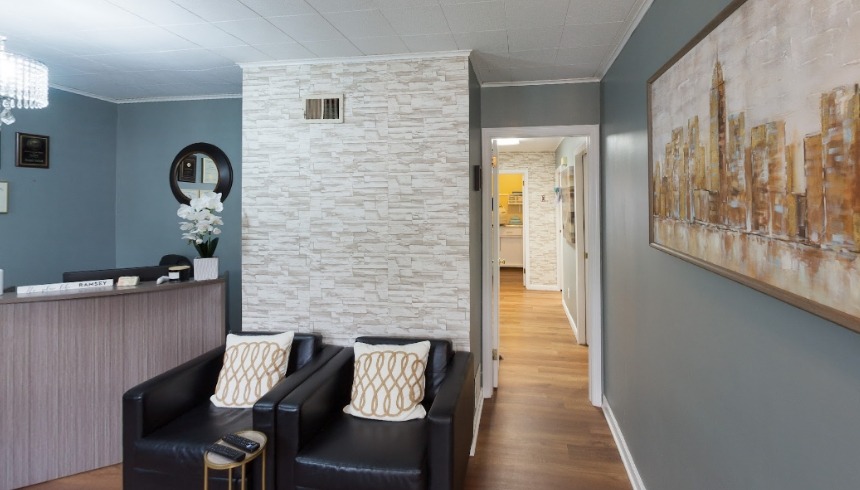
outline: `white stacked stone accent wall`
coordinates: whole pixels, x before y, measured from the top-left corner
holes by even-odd
[[[469,350],[470,308],[469,255],[469,105],[467,57],[254,67],[245,67],[243,105],[243,217],[242,250],[243,330],[290,330],[322,333],[326,342],[348,346],[359,335],[415,336],[452,339],[458,349]],[[313,94],[344,94],[344,122],[340,124],[307,124],[303,119],[303,98]]]
[[[528,188],[526,205],[528,212],[528,252],[525,258],[525,266],[528,272],[529,280],[527,287],[543,288],[558,287],[557,266],[557,227],[556,223],[557,205],[555,190],[555,175],[556,163],[555,154],[551,152],[499,152],[500,169],[513,170],[528,170]]]

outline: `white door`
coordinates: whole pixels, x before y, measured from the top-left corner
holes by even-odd
[[[577,238],[576,257],[576,316],[575,320],[579,335],[577,340],[581,344],[586,344],[588,337],[588,328],[586,310],[586,275],[587,239],[585,226],[586,218],[586,211],[585,207],[587,188],[585,184],[585,171],[587,154],[585,150],[576,156],[574,167],[574,184],[575,234]]]

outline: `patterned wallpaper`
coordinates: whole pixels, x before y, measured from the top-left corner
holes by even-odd
[[[453,339],[457,349],[469,349],[470,309],[469,255],[469,104],[467,56],[445,58],[244,68],[243,125],[243,237],[242,242],[243,326],[244,330],[296,330],[322,333],[327,342],[348,346],[357,335],[406,335]],[[303,96],[344,94],[344,124],[309,124],[303,121]]]
[[[529,278],[527,286],[542,289],[554,288],[559,290],[557,274],[557,244],[555,178],[556,161],[554,152],[499,152],[499,168],[505,170],[528,170],[528,185],[526,206],[528,210],[528,237],[529,242],[528,256],[524,259]]]

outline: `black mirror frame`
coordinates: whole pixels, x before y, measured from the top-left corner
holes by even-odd
[[[171,190],[175,198],[182,204],[189,204],[190,200],[181,190],[177,181],[177,170],[183,159],[188,155],[194,153],[201,153],[206,155],[212,159],[218,171],[218,181],[214,189],[214,193],[221,193],[221,202],[225,201],[232,187],[233,179],[233,169],[228,157],[221,149],[214,145],[207,143],[199,142],[187,146],[178,152],[170,167],[170,171],[169,178]]]

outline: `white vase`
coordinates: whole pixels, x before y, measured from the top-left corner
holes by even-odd
[[[218,278],[219,272],[219,261],[218,257],[206,258],[198,258],[200,257],[194,259],[194,277],[195,281],[209,280]]]

